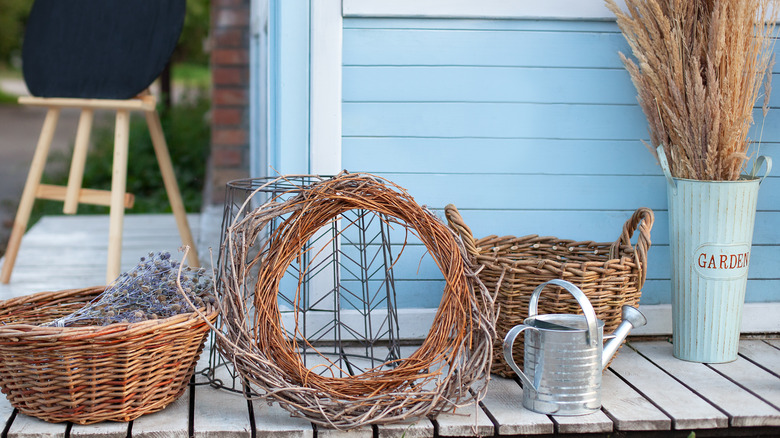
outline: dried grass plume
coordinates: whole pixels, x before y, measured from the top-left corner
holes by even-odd
[[[771,80],[771,74],[765,74],[771,64],[778,0],[625,0],[628,12],[623,12],[613,0],[604,0],[617,18],[617,23],[629,44],[635,59],[620,55],[638,92],[638,100],[648,120],[650,135],[649,149],[655,155],[655,147],[662,144],[670,163],[672,175],[676,177],[703,180],[737,180],[745,168],[750,142],[748,136],[753,120],[754,105],[760,96],[762,84]],[[768,109],[768,90],[763,107]]]

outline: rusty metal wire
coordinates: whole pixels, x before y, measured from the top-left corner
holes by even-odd
[[[233,362],[250,391],[276,401],[294,415],[304,417],[317,424],[343,429],[369,424],[387,423],[435,415],[482,397],[485,391],[490,368],[496,313],[490,295],[473,270],[462,242],[442,221],[424,207],[419,206],[403,188],[375,175],[342,173],[337,176],[295,189],[289,197],[272,199],[237,219],[227,230],[220,252],[221,287],[217,294],[222,318],[216,332],[216,344],[221,354]],[[381,214],[394,226],[403,227],[421,240],[441,271],[446,282],[441,302],[428,335],[419,348],[407,358],[344,377],[321,375],[305,366],[298,352],[300,343],[316,349],[300,336],[288,336],[282,324],[277,298],[281,280],[291,263],[301,258],[307,241],[320,229],[338,219],[341,214],[354,209],[365,209]],[[256,284],[246,284],[246,278],[257,278]],[[250,197],[243,207],[248,210],[252,204]],[[280,177],[269,184],[287,179]],[[276,223],[272,230],[270,224],[276,218]],[[299,333],[296,320],[294,333]]]

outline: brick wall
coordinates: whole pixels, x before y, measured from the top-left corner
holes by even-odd
[[[209,183],[206,190],[206,204],[219,205],[223,204],[225,183],[233,179],[242,178],[249,176],[249,72],[250,0],[211,0],[211,58],[212,80],[212,117],[211,156],[209,164]]]

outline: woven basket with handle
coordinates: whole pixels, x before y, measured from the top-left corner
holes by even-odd
[[[103,291],[103,286],[42,293],[0,301],[0,387],[10,403],[22,413],[54,423],[68,421],[80,424],[87,424],[103,421],[129,421],[145,414],[163,409],[184,393],[203,347],[209,326],[197,313],[186,313],[163,319],[103,326],[71,327],[40,327],[39,324],[67,315],[82,307]],[[213,323],[217,316],[217,310],[211,306],[200,311]]]
[[[515,375],[503,358],[502,341],[508,330],[520,323],[527,317],[529,300],[535,286],[552,279],[564,279],[578,286],[588,297],[598,317],[605,323],[604,333],[609,334],[620,324],[622,305],[638,306],[647,270],[647,252],[651,244],[650,235],[654,219],[652,210],[640,207],[624,225],[619,237],[615,242],[601,243],[560,239],[556,237],[541,237],[537,235],[499,237],[493,235],[476,240],[455,206],[450,204],[444,209],[449,224],[461,237],[470,255],[481,269],[478,275],[489,291],[495,294],[495,302],[499,309],[493,352],[492,373],[507,377]],[[539,314],[581,313],[578,303],[567,293],[556,287],[545,288],[539,303]],[[522,366],[524,342],[519,338],[514,346],[513,355],[518,365]],[[631,237],[638,231],[637,244],[631,245]]]

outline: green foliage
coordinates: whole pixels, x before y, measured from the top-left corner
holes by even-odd
[[[0,104],[8,105],[9,104],[17,104],[17,100],[18,100],[17,96],[14,96],[6,93],[2,90],[0,90]]]
[[[205,117],[211,103],[206,98],[198,98],[191,101],[178,104],[166,112],[161,113],[161,122],[186,210],[190,212],[198,212],[201,208],[206,166],[210,142],[210,127]],[[128,160],[127,192],[135,195],[135,204],[129,213],[165,213],[171,211],[144,116],[136,113],[131,117]],[[88,188],[111,190],[114,132],[113,123],[94,127],[93,134],[94,145],[90,149],[85,168],[82,186]],[[62,202],[37,201],[34,209],[32,225],[41,215],[62,214]],[[67,157],[61,156],[52,160],[64,160],[63,171],[57,174],[45,175],[44,179],[48,184],[67,185],[70,153]],[[79,205],[79,214],[108,214],[108,207]]]
[[[200,89],[204,89],[208,88],[211,82],[211,72],[208,65],[201,65],[188,62],[180,62],[182,63],[177,63],[172,66],[172,80],[176,83],[185,85],[189,87],[194,87]]]
[[[186,61],[192,63],[204,65],[208,65],[208,55],[204,49],[205,43],[208,36],[210,21],[210,0],[187,0],[186,12],[185,19],[181,35],[173,55],[173,62],[179,62]]]
[[[32,5],[32,0],[0,0],[0,66],[11,64],[12,57],[20,55],[25,23]]]

